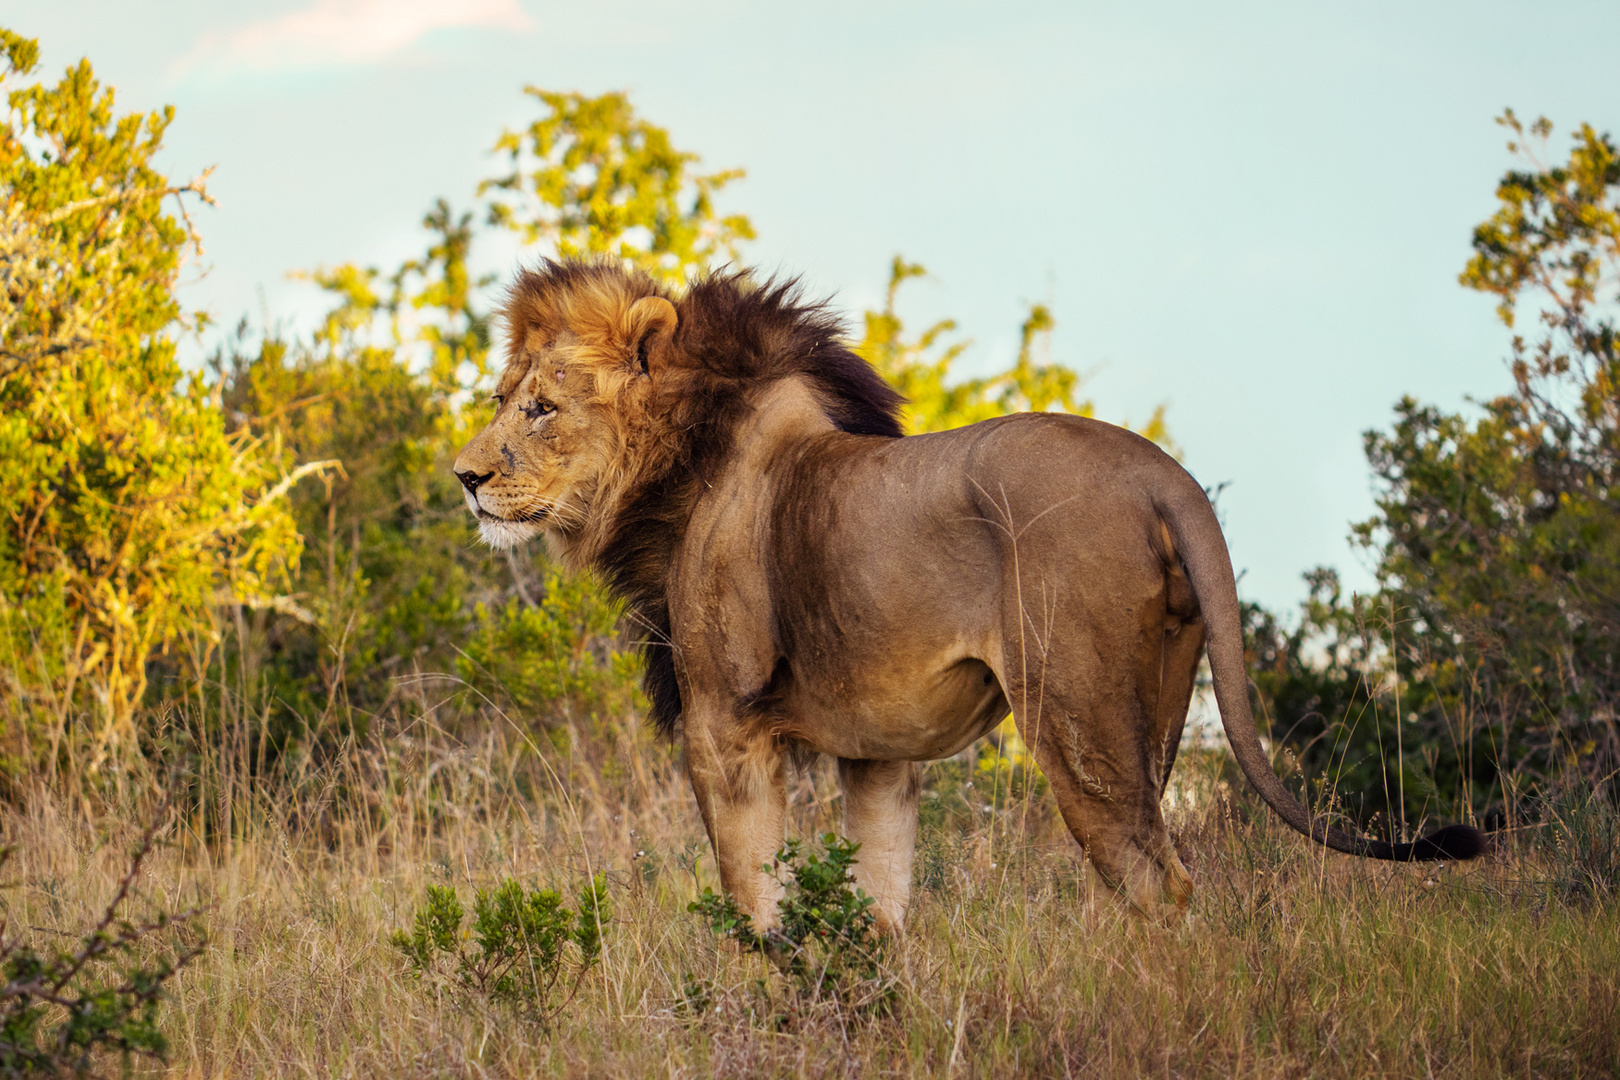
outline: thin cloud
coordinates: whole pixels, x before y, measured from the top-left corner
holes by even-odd
[[[435,30],[473,26],[526,31],[533,25],[516,0],[318,0],[310,6],[281,16],[252,23],[225,34],[206,34],[192,51],[174,66],[173,75],[201,66],[220,68],[245,66],[260,69],[290,68],[372,63],[407,48]]]

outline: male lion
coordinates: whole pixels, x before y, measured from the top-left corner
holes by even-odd
[[[1339,851],[1393,860],[1470,858],[1482,849],[1478,832],[1455,825],[1408,845],[1358,839],[1313,820],[1271,771],[1249,711],[1236,588],[1224,541],[1204,490],[1166,453],[1129,431],[1090,419],[1046,413],[1003,417],[951,432],[903,437],[895,414],[901,399],[843,342],[837,321],[786,284],[756,284],[745,274],[709,276],[676,295],[644,275],[601,263],[553,262],[518,276],[502,308],[509,358],[495,394],[496,416],[454,463],[484,540],[504,549],[541,534],[564,564],[599,569],[645,631],[646,688],[660,730],[683,737],[688,771],[726,889],[763,930],[776,924],[780,886],[760,869],[783,840],[788,749],[794,745],[838,758],[847,834],[862,845],[855,873],[884,929],[899,930],[909,900],[921,762],[955,755],[1013,711],[1071,831],[1101,878],[1141,911],[1188,901],[1190,884],[1159,811],[1206,641],[1224,728],[1240,767],[1265,800],[1290,826]]]

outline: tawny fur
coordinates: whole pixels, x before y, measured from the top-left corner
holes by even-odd
[[[900,437],[897,396],[844,343],[835,320],[787,286],[730,274],[700,280],[678,296],[642,275],[602,264],[559,263],[520,275],[503,310],[509,354],[495,416],[455,463],[486,541],[504,547],[541,535],[568,566],[596,568],[625,599],[644,642],[648,692],[659,728],[679,737],[725,887],[764,929],[775,924],[779,886],[759,870],[783,839],[787,757],[794,747],[839,757],[847,832],[864,846],[856,881],[876,898],[880,923],[898,930],[909,898],[919,762],[957,753],[1014,711],[1067,824],[1101,879],[1141,910],[1186,903],[1192,889],[1159,813],[1206,640],[1224,725],[1238,762],[1264,798],[1289,824],[1338,850],[1390,859],[1469,857],[1480,849],[1477,833],[1457,827],[1405,846],[1354,838],[1313,820],[1272,774],[1249,715],[1236,590],[1225,545],[1203,489],[1171,458],[1137,435],[1093,420],[1048,414],[1008,417],[933,436]]]

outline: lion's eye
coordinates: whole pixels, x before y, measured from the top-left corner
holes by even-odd
[[[504,395],[494,394],[489,400],[495,405],[497,409],[502,405],[505,399]]]
[[[523,406],[521,410],[527,418],[533,420],[556,411],[556,406],[552,403],[540,400],[536,400]]]

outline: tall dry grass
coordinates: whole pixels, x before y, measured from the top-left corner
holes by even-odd
[[[842,1016],[835,1004],[797,1002],[766,963],[718,940],[685,906],[713,877],[702,828],[673,750],[636,727],[583,727],[541,739],[508,722],[440,726],[445,701],[424,695],[418,722],[268,787],[248,781],[238,748],[198,763],[178,801],[151,775],[91,797],[31,788],[4,816],[5,841],[18,847],[0,903],[12,926],[43,937],[80,928],[124,872],[126,852],[149,817],[164,812],[167,846],[150,860],[140,887],[147,905],[172,909],[209,901],[208,950],[175,979],[166,1013],[171,1073],[184,1076],[1413,1076],[1612,1076],[1620,1074],[1620,916],[1611,893],[1576,888],[1557,851],[1523,834],[1473,866],[1395,866],[1348,859],[1312,846],[1226,788],[1220,755],[1191,750],[1179,768],[1174,830],[1199,889],[1187,919],[1165,927],[1087,893],[1079,853],[1048,804],[966,786],[969,774],[951,762],[931,768],[910,930],[888,958],[896,995],[887,1016]],[[597,870],[609,873],[615,913],[601,964],[551,1031],[502,1007],[415,980],[385,938],[406,923],[428,884],[454,884],[465,896],[508,877],[569,887]],[[837,827],[837,796],[830,770],[815,764],[797,780],[793,826],[803,835]],[[696,1016],[688,985],[706,982],[713,988]]]

